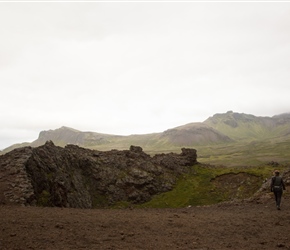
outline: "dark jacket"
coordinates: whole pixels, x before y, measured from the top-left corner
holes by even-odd
[[[271,190],[272,192],[277,189],[280,190],[282,190],[282,187],[284,191],[285,189],[285,185],[281,176],[274,176],[272,177],[271,186]]]

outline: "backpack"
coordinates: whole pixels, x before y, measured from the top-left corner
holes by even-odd
[[[278,176],[274,176],[272,179],[273,187],[273,191],[281,191],[282,189],[282,177]]]

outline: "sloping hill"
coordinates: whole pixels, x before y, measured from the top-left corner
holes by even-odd
[[[80,145],[88,147],[92,145],[96,145],[109,143],[112,139],[115,140],[121,136],[110,135],[93,132],[84,132],[71,128],[63,126],[63,127],[54,130],[42,131],[40,133],[38,139],[31,143],[31,146],[38,146],[43,145],[46,141],[50,140],[54,142],[56,145],[60,146],[64,146],[68,144]]]
[[[206,144],[228,142],[233,141],[228,137],[208,125],[201,123],[192,123],[186,125],[167,130],[161,133],[157,133],[140,135],[135,135],[123,136],[102,134],[93,132],[84,132],[73,129],[72,128],[64,127],[54,130],[44,131],[40,132],[38,139],[31,144],[33,146],[39,146],[50,140],[59,146],[64,146],[68,144],[72,144],[85,147],[96,148],[122,149],[127,148],[131,145],[139,145],[145,148],[156,148],[161,147],[165,148],[177,146],[177,147],[188,146],[192,146],[202,144],[202,145]]]
[[[229,138],[229,137],[204,123],[191,123],[181,126],[167,130],[161,134],[160,138],[166,140],[169,144],[179,146],[181,145],[188,146],[203,144],[221,143],[228,142],[232,142],[233,140]]]
[[[68,144],[74,144],[83,147],[101,150],[119,149],[120,150],[126,149],[132,145],[139,145],[147,151],[162,152],[176,148],[185,147],[194,147],[198,145],[216,144],[233,141],[229,137],[221,133],[208,125],[201,123],[193,123],[167,130],[161,133],[156,133],[140,135],[133,135],[125,136],[104,134],[93,132],[84,132],[67,127],[63,127],[53,130],[44,131],[40,132],[38,139],[37,139],[31,143],[20,144],[16,144],[4,150],[3,153],[5,153],[21,146],[29,146],[36,147],[42,145],[47,141],[52,141],[55,145],[63,147]]]
[[[149,134],[124,136],[104,134],[93,132],[84,132],[66,127],[62,127],[58,129],[40,132],[38,139],[30,145],[35,146],[43,145],[46,141],[50,140],[59,146],[64,146],[68,144],[73,144],[85,147],[102,150],[117,149],[125,149],[133,145],[138,145],[148,151],[166,151],[178,147],[191,147],[229,143],[245,141],[249,142],[273,139],[280,141],[290,138],[290,114],[283,114],[272,117],[257,117],[253,115],[234,112],[230,111],[223,114],[216,114],[202,123],[191,123],[170,129],[160,133],[155,133]]]
[[[240,113],[236,113],[232,111],[228,111],[227,113],[223,114],[216,114],[212,117],[208,118],[204,123],[213,128],[235,140],[257,140],[266,139],[290,135],[290,114],[285,114],[279,115],[272,117],[257,117],[253,115]]]

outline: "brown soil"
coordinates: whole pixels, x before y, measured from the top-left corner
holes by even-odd
[[[286,192],[283,197],[281,211],[276,210],[273,200],[263,204],[245,202],[241,203],[222,204],[211,206],[174,209],[88,209],[51,208],[8,206],[0,206],[0,249],[201,249],[274,249],[278,248],[285,249],[290,249],[290,198]]]

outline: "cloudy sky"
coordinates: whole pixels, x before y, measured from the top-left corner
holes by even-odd
[[[40,131],[67,126],[80,130],[122,135],[158,132],[191,122],[201,122],[216,113],[224,113],[229,110],[260,116],[269,116],[290,112],[290,2],[212,2],[161,2],[114,1],[100,2],[40,2],[0,1],[0,84],[1,88],[0,137],[0,150],[12,144],[36,140]]]

